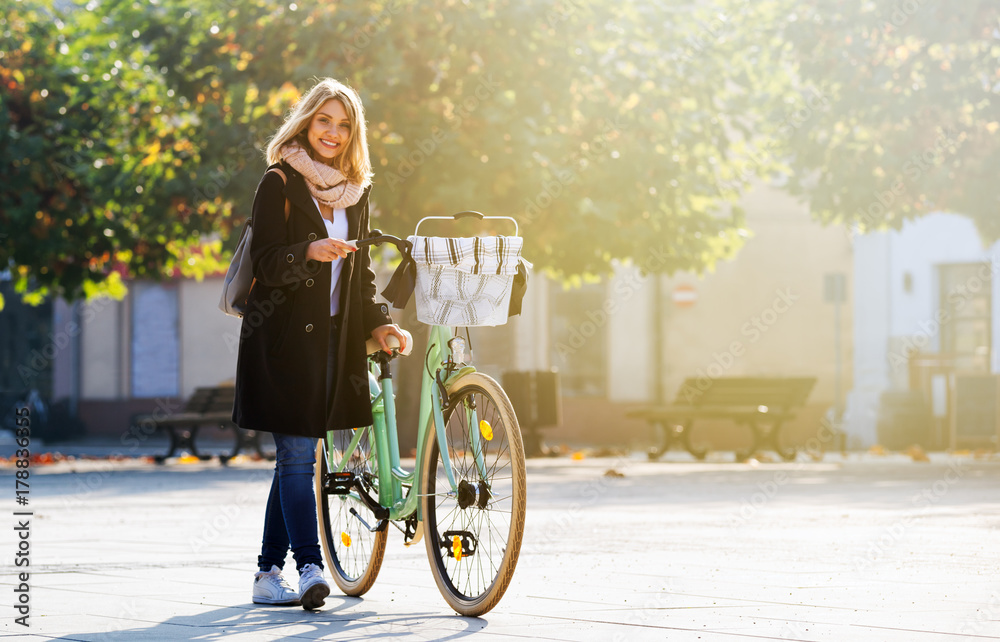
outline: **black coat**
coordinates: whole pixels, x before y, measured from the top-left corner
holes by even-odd
[[[306,260],[307,245],[313,240],[327,237],[326,228],[301,174],[285,163],[277,165],[287,176],[287,184],[274,172],[266,173],[258,185],[252,211],[253,234],[250,252],[256,281],[250,294],[240,336],[233,421],[241,428],[319,438],[328,430],[366,426],[372,424],[365,344],[374,328],[391,322],[387,305],[376,303],[376,289],[367,248],[349,254],[341,272],[341,324],[337,382],[329,414],[327,410],[326,376],[330,318],[331,263]],[[369,186],[356,205],[346,208],[349,230],[348,240],[367,237],[369,230]],[[286,197],[291,207],[287,225],[283,214]]]

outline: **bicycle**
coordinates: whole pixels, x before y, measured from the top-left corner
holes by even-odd
[[[446,326],[433,325],[423,363],[415,469],[408,471],[401,467],[390,361],[400,355],[398,341],[390,336],[392,353],[385,353],[373,339],[368,343],[369,371],[368,382],[372,402],[373,424],[368,427],[330,432],[317,445],[316,491],[321,540],[327,565],[337,586],[348,596],[361,596],[373,586],[383,562],[390,523],[403,532],[406,547],[424,541],[435,581],[447,604],[462,616],[480,616],[495,607],[508,587],[517,563],[524,527],[526,503],[526,477],[523,444],[517,419],[507,395],[496,381],[465,362],[465,341]],[[370,238],[358,242],[359,247],[392,243],[401,251],[409,251],[409,242],[374,230]]]

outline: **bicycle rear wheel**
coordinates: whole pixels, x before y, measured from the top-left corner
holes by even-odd
[[[449,402],[444,416],[448,458],[459,490],[452,492],[433,424],[427,432],[421,492],[426,547],[435,581],[447,603],[462,616],[479,616],[491,610],[501,599],[511,580],[517,562],[524,529],[526,502],[526,479],[523,443],[515,414],[505,393],[496,381],[481,373],[471,373],[454,382],[449,391]]]
[[[377,463],[371,426],[354,430],[331,431],[318,445],[315,484],[320,536],[326,562],[336,584],[346,595],[359,596],[367,592],[375,582],[383,560],[388,531],[384,528],[372,533],[363,522],[373,526],[377,521],[370,510],[354,491],[347,495],[329,493],[324,481],[326,473],[338,469],[345,457],[345,453],[357,431],[362,433],[355,448],[348,457],[343,469],[354,473],[362,478],[372,496],[378,497]]]

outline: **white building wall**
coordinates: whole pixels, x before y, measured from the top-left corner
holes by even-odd
[[[854,314],[854,386],[848,396],[844,428],[851,446],[869,445],[876,441],[876,418],[879,396],[888,386],[889,378],[888,353],[888,334],[890,330],[890,291],[889,280],[891,244],[888,233],[873,233],[856,237],[854,247],[855,288],[853,292]]]
[[[75,319],[74,306],[61,297],[53,300],[53,343],[58,349],[53,362],[53,381],[52,394],[53,400],[71,399],[75,402],[75,396],[77,391],[75,380],[78,366],[76,358],[76,348],[81,330],[79,323]]]
[[[102,298],[82,311],[81,318],[83,330],[81,334],[80,394],[82,399],[93,400],[110,400],[123,398],[127,394],[125,373],[123,367],[127,325],[126,318],[127,304],[123,301],[114,301]]]
[[[513,358],[512,369],[520,371],[546,370],[551,367],[549,351],[549,280],[541,273],[532,271],[529,275],[528,287],[522,302],[522,310],[520,315],[511,318],[508,322],[513,325],[514,335]]]
[[[201,281],[185,280],[181,282],[179,297],[181,397],[188,398],[197,387],[214,386],[235,380],[239,336],[241,325],[241,320],[226,315],[217,308],[224,278],[216,277]]]
[[[855,365],[854,388],[850,394],[845,429],[859,446],[875,443],[879,395],[894,385],[905,385],[907,374],[896,358],[890,360],[890,350],[902,351],[902,347],[915,345],[925,352],[937,352],[940,348],[940,329],[937,325],[940,286],[937,267],[944,264],[986,262],[992,263],[992,370],[1000,373],[1000,243],[985,248],[972,221],[965,216],[938,213],[908,222],[898,231],[871,233],[855,238]],[[904,284],[907,272],[912,276],[911,291],[907,293]]]
[[[984,247],[973,222],[966,217],[950,214],[934,214],[905,224],[901,230],[889,233],[891,258],[889,279],[892,308],[890,335],[896,337],[909,336],[927,332],[928,324],[935,320],[938,310],[939,283],[936,266],[953,263],[968,263],[989,260],[990,254]],[[940,347],[939,333],[932,331],[932,346],[926,351],[938,351]],[[904,275],[908,272],[912,277],[912,292],[906,293],[904,287]]]
[[[643,277],[636,267],[617,264],[608,285],[605,309],[607,321],[606,361],[608,369],[607,386],[609,400],[617,402],[649,402],[653,397],[653,363],[654,353],[653,300],[656,290],[656,276]]]

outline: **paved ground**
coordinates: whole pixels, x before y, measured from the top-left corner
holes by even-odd
[[[140,463],[78,462],[35,468],[31,471],[30,630],[14,624],[15,611],[5,606],[0,636],[79,640],[457,639],[630,640],[907,640],[1000,639],[1000,462],[932,454],[932,463],[916,463],[903,456],[830,458],[823,462],[736,464],[725,461],[696,463],[679,454],[655,464],[640,457],[530,460],[526,541],[513,583],[499,607],[482,619],[463,619],[450,612],[435,588],[422,546],[405,549],[399,532],[391,532],[385,564],[375,588],[362,600],[333,595],[321,611],[251,605],[250,591],[270,473],[266,462],[174,464],[158,467]],[[13,602],[15,540],[9,525],[0,539],[3,594]],[[13,468],[4,468],[9,510],[14,510]]]

